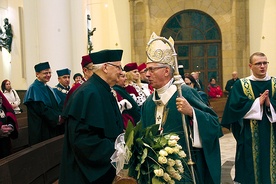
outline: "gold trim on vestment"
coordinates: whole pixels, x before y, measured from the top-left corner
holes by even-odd
[[[257,120],[250,120],[251,133],[252,137],[252,146],[253,162],[254,170],[255,182],[256,184],[260,183],[259,178],[260,180],[260,172],[259,163],[260,159],[259,152],[260,148],[258,122]],[[270,173],[271,183],[275,183],[276,179],[276,151],[275,138],[274,136],[272,123],[270,123],[270,139]],[[255,97],[252,88],[250,80],[246,78],[242,78],[241,81],[244,93],[250,100],[255,100]],[[275,92],[276,86],[276,80],[273,76],[271,79],[272,87],[272,96],[273,98]]]
[[[270,159],[270,163],[271,183],[276,183],[276,152],[275,137],[274,132],[272,124],[273,125],[271,122],[271,135],[270,150],[270,154],[272,159]],[[272,99],[274,95],[275,94],[276,84],[276,78],[272,77],[271,76],[272,88]]]

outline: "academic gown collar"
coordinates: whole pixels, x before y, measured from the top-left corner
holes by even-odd
[[[95,73],[87,80],[89,81],[96,80],[103,85],[104,88],[107,88],[105,89],[111,92],[111,88],[107,82],[106,82],[100,77],[96,74]]]
[[[50,97],[46,94],[48,94],[47,92],[48,88],[53,94],[55,98],[57,103],[59,104],[61,100],[60,99],[54,92],[53,89],[46,84],[42,82],[37,79],[36,79],[32,85],[30,86],[25,95],[24,101],[24,105],[25,104],[31,101],[42,101],[45,105],[52,106]]]

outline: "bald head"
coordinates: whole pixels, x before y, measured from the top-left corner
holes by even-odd
[[[238,77],[238,73],[235,71],[232,72],[232,77],[233,79],[237,79]]]

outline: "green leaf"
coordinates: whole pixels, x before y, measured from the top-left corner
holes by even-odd
[[[129,139],[129,135],[133,130],[134,127],[132,123],[129,121],[126,128],[125,135],[125,143],[127,139],[128,140]]]
[[[141,164],[143,164],[145,160],[146,156],[147,158],[148,153],[148,149],[146,147],[143,151],[143,154],[141,160]]]
[[[162,147],[164,147],[168,142],[168,140],[166,139],[167,138],[161,137],[159,141],[161,142],[159,142]]]
[[[131,150],[134,140],[134,131],[132,131],[128,134],[128,138],[124,141],[126,142],[126,146]]]

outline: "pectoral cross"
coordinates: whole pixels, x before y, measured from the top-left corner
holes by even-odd
[[[158,122],[159,121],[161,120],[161,116],[159,115],[157,118]]]

